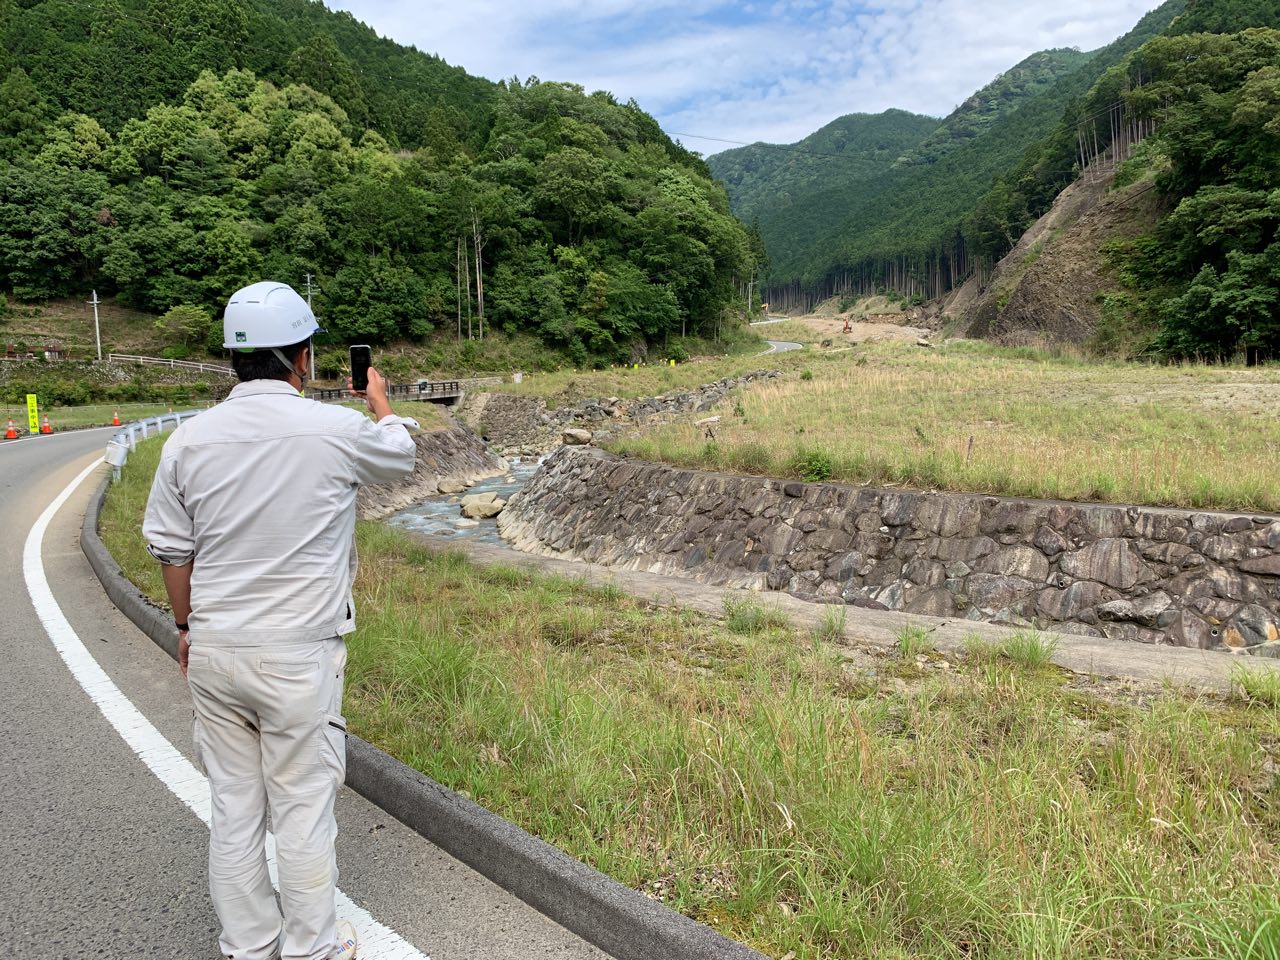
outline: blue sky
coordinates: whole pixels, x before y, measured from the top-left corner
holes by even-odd
[[[327,0],[332,7],[347,10],[382,34],[441,56],[471,73],[497,80],[513,76],[569,81],[635,100],[689,147],[708,155],[733,145],[711,140],[793,142],[845,112],[880,112],[892,106],[941,117],[999,73],[1035,51],[1051,47],[1097,48],[1128,31],[1159,0],[1076,0],[1072,3],[1027,0],[881,0],[877,3],[825,0],[730,3],[719,0],[476,0],[450,4],[409,0]]]

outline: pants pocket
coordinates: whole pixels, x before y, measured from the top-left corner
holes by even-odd
[[[325,713],[322,719],[320,743],[321,761],[332,774],[337,785],[341,785],[345,781],[346,767],[346,739],[347,733],[345,719],[339,715]]]
[[[195,765],[202,775],[208,775],[204,757],[204,748],[203,726],[197,713],[193,710],[192,731],[193,753]]]

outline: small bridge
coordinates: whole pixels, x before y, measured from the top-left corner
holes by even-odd
[[[458,400],[463,394],[466,386],[474,381],[453,380],[436,382],[423,381],[411,384],[387,384],[387,396],[445,404]],[[334,389],[316,388],[307,390],[307,396],[322,401],[333,401],[351,398],[352,392],[346,389]]]

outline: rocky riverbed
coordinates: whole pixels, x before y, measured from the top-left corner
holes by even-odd
[[[557,409],[548,409],[546,401],[538,398],[506,393],[484,393],[468,397],[460,406],[456,415],[479,433],[500,453],[505,455],[538,456],[553,450],[563,442],[566,430],[583,429],[591,432],[596,441],[604,441],[624,427],[657,425],[683,415],[709,411],[734,390],[755,383],[771,381],[781,375],[778,371],[759,370],[724,379],[689,390],[640,399],[603,398],[587,400],[575,405]]]

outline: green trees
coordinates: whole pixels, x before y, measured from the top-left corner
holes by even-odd
[[[202,342],[229,291],[267,275],[296,284],[313,274],[315,303],[332,340],[381,341],[442,331],[479,338],[496,323],[509,332],[533,331],[583,364],[635,359],[674,333],[716,334],[739,287],[756,267],[759,246],[728,210],[728,199],[700,161],[673,145],[637,107],[566,84],[514,83],[493,93],[496,122],[481,150],[469,152],[465,127],[416,150],[395,149],[381,132],[354,126],[359,101],[375,116],[377,104],[358,100],[355,74],[329,58],[330,73],[309,75],[344,99],[343,104],[307,85],[270,83],[241,68],[199,74],[179,95],[122,121],[115,133],[82,112],[51,113],[18,70],[0,91],[22,107],[0,131],[0,239],[0,285],[27,299],[69,294],[92,285],[133,305],[155,311],[179,348]],[[305,58],[297,56],[288,69],[302,72]],[[314,43],[328,57],[331,40]]]
[[[171,308],[156,321],[156,326],[171,342],[185,346],[195,342],[204,342],[208,336],[212,318],[208,312],[200,307],[187,304],[181,304]]]
[[[1128,245],[1119,256],[1131,285],[1146,298],[1160,322],[1159,348],[1170,357],[1224,358],[1242,351],[1252,360],[1268,359],[1280,353],[1280,96],[1280,30],[1252,29],[1229,35],[1191,34],[1159,38],[1140,49],[1127,68],[1134,81],[1124,98],[1135,115],[1158,114],[1161,124],[1143,149],[1164,162],[1154,180],[1170,211],[1151,234]]]

